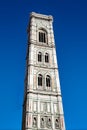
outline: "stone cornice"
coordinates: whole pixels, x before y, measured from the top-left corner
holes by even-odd
[[[41,43],[39,44],[38,42],[34,41],[32,42],[28,42],[29,47],[32,43],[33,44],[37,46],[43,47],[54,48],[55,48],[55,45],[51,44],[51,45],[46,44],[48,45]]]
[[[28,66],[32,66],[40,68],[49,69],[53,69],[53,70],[57,69],[58,71],[58,68],[56,67],[52,67],[39,65],[31,64],[29,62]]]
[[[63,113],[64,114],[57,113],[53,114],[55,113],[42,112],[35,112],[33,111],[34,116],[35,115],[40,114],[42,115],[40,116],[47,116],[48,115],[49,116],[54,115],[55,117],[62,116],[65,114]],[[32,112],[28,111],[25,112],[28,113],[32,113]]]
[[[53,21],[53,17],[50,15],[46,15],[40,14],[33,12],[30,14],[30,17],[36,17],[36,18],[48,20]]]
[[[39,94],[43,95],[56,96],[61,96],[61,93],[49,91],[45,91],[44,93],[44,91],[34,90],[27,90],[27,93]]]

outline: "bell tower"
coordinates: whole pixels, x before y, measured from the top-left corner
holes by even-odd
[[[28,37],[28,44],[26,60],[26,68],[25,87],[24,97],[23,110],[23,115],[22,126],[22,130],[65,130],[65,126],[63,109],[62,102],[62,98],[61,94],[59,77],[57,61],[56,54],[54,37],[53,28],[53,24],[52,26],[53,21],[53,17],[50,15],[44,15],[33,12],[30,15],[30,21],[28,25],[28,31],[27,29]]]

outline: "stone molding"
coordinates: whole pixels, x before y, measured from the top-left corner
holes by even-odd
[[[39,65],[30,64],[29,62],[28,67],[31,66],[33,66],[39,68],[44,68],[49,69],[58,70],[58,68],[56,67],[51,67]]]
[[[55,48],[55,45],[52,43],[51,45],[47,44],[40,43],[35,41],[31,42],[29,42],[28,45],[31,46],[29,45],[33,44],[37,46],[44,47],[52,48]]]
[[[36,18],[48,20],[53,21],[53,17],[50,15],[45,15],[33,12],[31,14],[30,12],[30,17],[36,17]]]
[[[36,90],[27,90],[27,93],[39,94],[43,95],[56,96],[62,96],[60,92],[54,92],[50,91],[52,92],[48,91],[39,91],[35,89]]]

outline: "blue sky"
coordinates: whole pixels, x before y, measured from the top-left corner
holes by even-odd
[[[87,1],[85,0],[42,0],[44,1],[38,0],[0,0],[0,130],[21,130],[22,116],[23,93],[24,89],[25,66],[25,62],[27,43],[27,32],[26,32],[29,19],[29,13],[33,11],[39,13],[50,15],[53,15],[54,19],[54,27],[55,41],[57,53],[58,62],[60,79],[64,110],[65,118],[65,122],[67,130],[87,130]]]

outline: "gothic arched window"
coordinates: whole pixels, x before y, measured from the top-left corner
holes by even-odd
[[[51,80],[50,82],[51,79],[49,75],[47,75],[46,78],[46,86],[49,87],[50,87],[50,84]]]
[[[42,53],[40,51],[38,54],[38,62],[41,62],[42,60]]]
[[[49,60],[49,54],[47,53],[45,53],[45,62],[47,62],[48,64]]]
[[[42,86],[42,75],[40,73],[38,76],[38,86]]]
[[[42,28],[41,30],[40,28],[38,36],[39,38],[39,42],[46,43],[47,43],[47,35],[46,30],[45,32]]]

